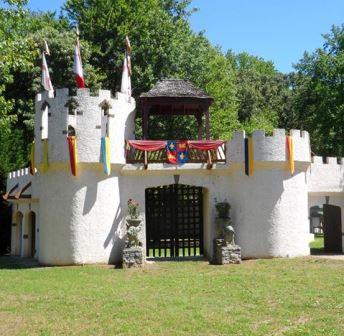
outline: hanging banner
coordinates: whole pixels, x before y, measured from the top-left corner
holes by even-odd
[[[177,156],[178,162],[179,164],[183,164],[187,162],[188,160],[188,142],[186,141],[179,141],[177,144]]]
[[[293,140],[291,136],[286,136],[287,149],[289,165],[289,169],[291,174],[293,175],[294,173],[295,168],[294,161],[294,155]]]
[[[187,162],[188,160],[188,141],[181,140],[179,141],[167,141],[166,149],[167,155],[167,161],[172,164],[183,164]]]
[[[71,171],[73,176],[76,176],[77,172],[77,156],[76,137],[74,136],[68,136],[67,138],[67,142],[69,151],[70,163]]]
[[[253,174],[253,144],[252,137],[249,137],[244,139],[244,143],[245,161],[245,174],[248,176],[252,176]]]
[[[43,142],[43,173],[46,173],[48,169],[49,165],[48,152],[48,139],[44,139],[42,140]]]
[[[102,137],[101,140],[101,151],[102,161],[103,165],[104,173],[109,176],[111,173],[110,153],[110,141],[109,137]]]
[[[30,163],[29,170],[31,175],[34,175],[35,173],[35,143],[34,140],[31,144],[30,149]]]
[[[167,141],[166,147],[167,161],[172,164],[176,164],[178,163],[177,152],[177,142],[175,141]]]

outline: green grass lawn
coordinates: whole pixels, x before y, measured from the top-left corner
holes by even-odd
[[[324,239],[323,235],[316,235],[314,241],[311,242],[309,246],[310,246],[312,252],[322,252],[324,249]]]
[[[246,335],[344,335],[344,261],[312,258],[259,260],[245,261],[240,265],[214,266],[202,261],[162,262],[151,264],[142,270],[125,270],[99,266],[40,268],[15,268],[17,262],[10,258],[0,257],[0,335]]]

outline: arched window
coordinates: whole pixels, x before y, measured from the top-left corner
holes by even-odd
[[[28,246],[26,254],[30,257],[34,257],[36,252],[36,214],[32,211],[30,211],[28,215]]]
[[[78,101],[76,99],[72,98],[66,103],[65,107],[68,107],[68,136],[74,136],[76,135],[77,119],[77,109],[79,105]]]
[[[73,126],[69,125],[68,126],[68,136],[74,136],[76,135],[75,128]]]
[[[109,121],[110,113],[109,111],[112,107],[108,100],[104,100],[99,106],[101,109],[101,137],[109,137],[109,131],[110,125]]]
[[[16,216],[15,217],[16,224],[15,237],[15,242],[14,251],[15,255],[20,256],[21,256],[22,252],[22,244],[23,236],[22,238],[23,232],[23,215],[21,212],[17,212]]]

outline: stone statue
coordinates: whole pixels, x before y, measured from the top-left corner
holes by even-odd
[[[142,244],[139,238],[140,233],[142,228],[142,220],[139,215],[139,209],[138,211],[139,204],[135,201],[129,198],[128,203],[128,216],[126,217],[127,235],[126,247],[128,248],[133,247],[137,247],[142,246]]]
[[[215,206],[217,213],[216,219],[215,220],[217,232],[217,236],[214,240],[214,251],[212,263],[216,264],[236,264],[241,263],[241,248],[235,244],[234,235],[235,234],[230,215],[230,211],[231,207],[228,202],[217,202]]]
[[[223,230],[224,240],[225,244],[228,245],[235,245],[234,236],[234,230],[232,226],[228,225],[229,226],[225,226]]]
[[[140,235],[142,227],[142,219],[139,213],[139,204],[132,199],[128,199],[128,214],[126,218],[127,238],[123,252],[122,260],[122,264],[123,268],[139,267],[143,267],[145,260],[144,251],[140,239]]]
[[[224,239],[224,245],[235,245],[234,236],[234,229],[231,224],[232,224],[231,218],[229,214],[231,207],[229,203],[227,202],[220,202],[215,204],[215,207],[217,211],[216,223],[217,229],[217,234],[220,238]]]

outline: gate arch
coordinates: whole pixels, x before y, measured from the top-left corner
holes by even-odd
[[[146,257],[161,257],[166,258],[183,257],[204,256],[203,221],[203,188],[201,187],[179,184],[171,184],[162,186],[149,188],[145,189],[146,209]]]
[[[14,254],[17,256],[21,256],[23,251],[22,252],[23,238],[23,214],[19,211],[18,211],[15,216],[16,225],[15,234],[15,243]]]
[[[26,254],[30,257],[34,257],[36,252],[36,216],[35,212],[31,211],[28,214],[28,226],[27,230],[28,234],[28,244]]]

